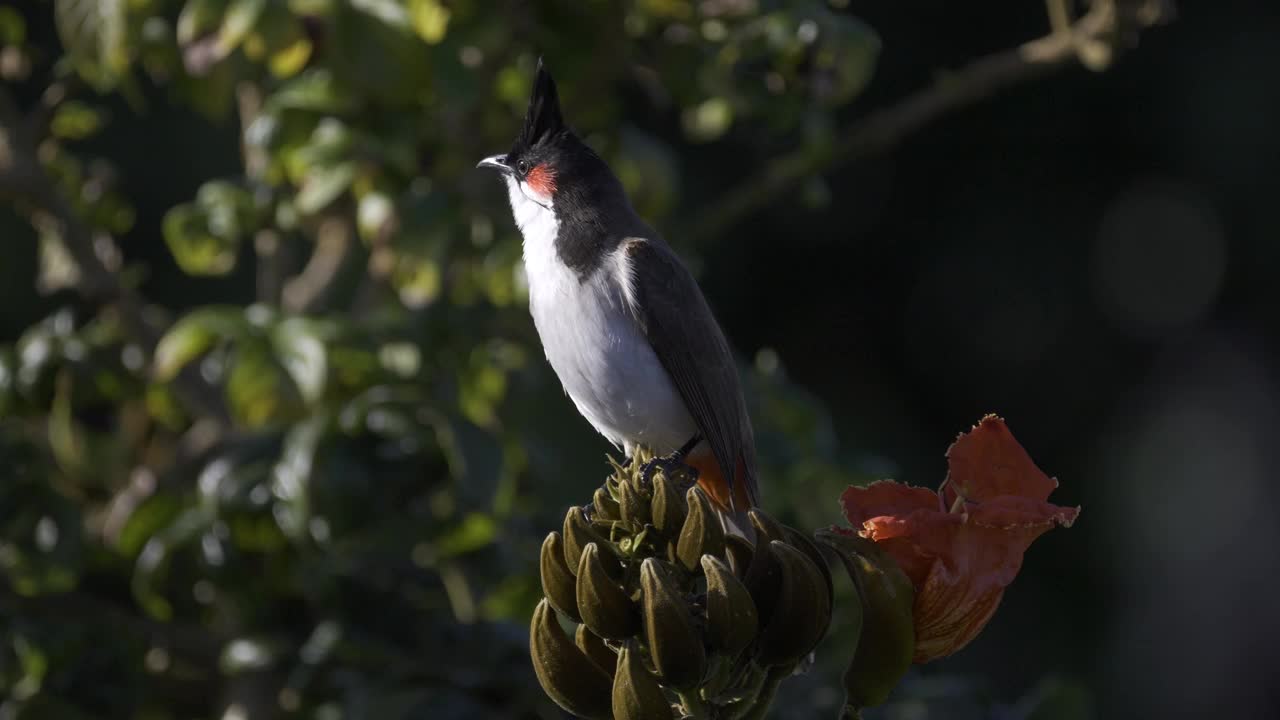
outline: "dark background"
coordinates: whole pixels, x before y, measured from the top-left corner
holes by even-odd
[[[985,412],[1000,412],[1040,466],[1063,484],[1053,500],[1084,509],[1074,529],[1051,532],[1036,543],[996,618],[977,641],[934,671],[974,676],[996,697],[1012,701],[1049,672],[1091,687],[1099,717],[1260,717],[1280,708],[1274,677],[1280,634],[1276,467],[1280,467],[1280,212],[1280,132],[1280,9],[1272,2],[1183,2],[1176,23],[1144,33],[1140,46],[1103,74],[1074,68],[1018,87],[934,123],[893,149],[828,174],[829,205],[809,209],[788,194],[692,254],[703,286],[734,345],[749,359],[763,348],[775,350],[791,379],[821,399],[835,419],[843,453],[876,458],[900,480],[933,486],[944,474],[943,448]],[[200,180],[239,168],[235,130],[179,109],[158,107],[135,121],[116,124],[93,142],[116,162],[139,219],[123,250],[151,268],[142,290],[152,300],[177,309],[253,291],[250,274],[196,282],[175,272],[158,230],[163,211],[192,195]],[[1039,2],[957,3],[940,1],[854,2],[851,9],[877,29],[886,46],[871,88],[843,113],[852,119],[930,82],[937,71],[1043,33],[1043,8]],[[54,300],[31,300],[36,247],[25,227],[6,216],[0,286],[4,342],[52,308]],[[681,202],[684,207],[764,163],[759,146],[733,134],[717,144],[678,146],[682,168],[697,168]],[[649,111],[636,100],[635,123],[679,143],[678,117]],[[591,430],[582,422],[572,431],[589,444]]]

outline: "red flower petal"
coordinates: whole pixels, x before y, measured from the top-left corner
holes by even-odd
[[[868,519],[882,515],[903,516],[917,509],[941,510],[938,494],[928,489],[909,486],[889,480],[880,480],[863,487],[851,486],[841,495],[841,503],[846,520],[855,528],[861,528]]]
[[[1014,438],[1001,418],[988,414],[972,431],[960,435],[947,452],[949,471],[944,496],[949,506],[956,501],[958,491],[967,501],[982,501],[1001,496],[1012,495],[1044,501],[1057,486],[1057,482],[1046,475],[1037,467],[1025,450]]]
[[[932,509],[914,511],[902,517],[885,515],[870,519],[864,525],[863,535],[873,540],[897,561],[917,589],[923,585],[938,557],[938,548],[948,548],[961,521],[962,517]]]
[[[952,654],[972,641],[980,632],[993,615],[1003,596],[1003,587],[980,590],[949,573],[943,563],[938,562],[916,594],[913,613],[916,633],[915,663],[923,663]]]
[[[914,611],[917,639],[915,662],[924,662],[951,654],[968,644],[982,629],[1000,603],[1004,591],[1020,570],[1025,552],[1036,538],[1056,525],[1071,526],[1080,511],[1046,502],[1057,483],[1041,472],[998,416],[988,416],[970,432],[961,435],[948,451],[949,476],[942,494],[883,480],[863,488],[851,487],[841,497],[843,512],[857,533],[874,541],[902,567],[916,589]]]

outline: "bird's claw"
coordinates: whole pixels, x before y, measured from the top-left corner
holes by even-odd
[[[684,462],[685,454],[677,452],[667,456],[654,457],[645,463],[641,469],[641,481],[642,487],[651,488],[653,474],[660,468],[668,478],[678,481],[682,492],[686,490],[698,481],[698,471]],[[682,475],[687,476],[687,482],[680,482]]]

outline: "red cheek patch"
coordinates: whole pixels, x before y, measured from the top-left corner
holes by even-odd
[[[534,191],[542,195],[550,197],[554,194],[556,188],[555,173],[545,164],[540,164],[529,170],[526,176],[525,181]]]

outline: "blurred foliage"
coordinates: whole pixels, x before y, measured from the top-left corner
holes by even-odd
[[[654,0],[527,3],[427,0],[49,0],[0,9],[0,74],[32,119],[30,138],[6,132],[7,160],[34,168],[31,192],[15,204],[39,234],[39,290],[56,309],[0,354],[0,718],[457,718],[558,716],[528,667],[527,626],[540,592],[537,569],[539,541],[566,500],[596,485],[606,469],[567,405],[545,367],[525,309],[519,241],[497,188],[470,173],[477,158],[505,148],[515,133],[540,51],[558,74],[571,118],[616,169],[642,214],[661,226],[675,214],[683,176],[673,139],[656,136],[624,114],[623,89],[675,121],[680,142],[713,142],[731,132],[823,151],[832,136],[835,111],[857,97],[873,73],[880,40],[840,5],[819,0]],[[93,142],[105,129],[150,113],[157,98],[240,130],[239,172],[205,181],[162,219],[163,237],[178,269],[191,278],[248,275],[256,289],[181,311],[134,300],[149,269],[129,259],[137,216],[114,164]],[[838,492],[859,474],[839,456],[830,422],[815,400],[788,384],[775,358],[765,355],[748,374],[771,510],[793,525],[812,528],[836,521]],[[810,717],[817,699],[786,702],[795,717]],[[183,158],[154,157],[158,173],[176,170]],[[52,23],[59,44],[32,30]]]
[[[5,576],[0,673],[5,717],[419,717],[505,717],[554,714],[528,669],[526,624],[538,596],[537,555],[543,483],[590,488],[586,478],[561,477],[560,458],[575,448],[549,444],[538,430],[539,407],[556,393],[524,314],[518,243],[497,190],[466,178],[477,157],[507,146],[523,108],[538,48],[560,73],[579,127],[611,129],[592,138],[613,163],[645,214],[659,221],[672,210],[681,174],[673,148],[622,118],[614,87],[631,82],[679,114],[689,138],[710,142],[737,125],[820,145],[832,110],[857,95],[873,69],[878,40],[866,26],[817,2],[660,2],[511,5],[427,0],[190,0],[186,2],[59,0],[0,15],[5,47],[26,59],[16,80],[42,93],[51,115],[37,151],[40,167],[71,204],[72,219],[39,207],[29,215],[41,235],[42,292],[79,287],[87,270],[77,264],[71,222],[99,241],[127,240],[135,217],[110,161],[82,150],[113,118],[111,94],[125,97],[129,113],[147,113],[146,87],[167,87],[171,101],[242,129],[241,174],[210,179],[163,217],[163,236],[178,268],[190,276],[222,276],[251,264],[258,293],[172,315],[161,308],[67,302],[0,355],[3,456],[0,560]],[[776,374],[758,376],[762,442],[777,469],[835,452],[817,406],[784,388]],[[62,49],[33,44],[25,28],[51,12]],[[117,255],[111,271],[127,287],[143,272]],[[153,349],[130,313],[164,333]]]

